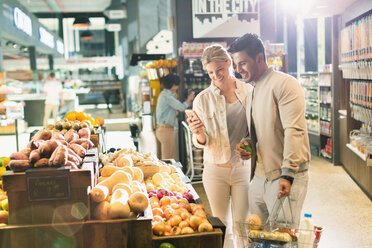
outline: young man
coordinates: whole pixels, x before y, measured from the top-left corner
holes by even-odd
[[[43,92],[46,96],[44,113],[43,126],[46,127],[48,123],[47,123],[51,113],[52,112],[54,123],[57,121],[57,114],[60,103],[62,107],[66,104],[65,103],[63,97],[63,88],[61,82],[57,81],[55,78],[55,73],[51,72],[48,79],[45,83],[44,85]]]
[[[290,208],[287,200],[284,205],[287,221],[292,222],[289,211],[291,208],[293,216],[292,228],[297,228],[300,221],[302,207],[307,192],[310,155],[308,136],[304,114],[305,104],[303,92],[296,79],[288,75],[269,68],[266,62],[264,46],[258,36],[253,34],[247,34],[234,41],[229,50],[232,54],[236,70],[246,82],[253,82],[255,87],[251,96],[247,100],[247,118],[250,136],[257,149],[257,156],[252,159],[251,184],[249,192],[249,205],[251,213],[258,214],[265,223],[272,212],[277,199],[286,196],[290,197]],[[236,154],[243,159],[250,158],[250,153],[240,148],[241,142],[236,145]]]

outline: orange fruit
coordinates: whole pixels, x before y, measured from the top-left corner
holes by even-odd
[[[90,116],[86,116],[86,119],[84,120],[89,120],[92,125],[94,126],[95,122],[93,118]]]
[[[76,119],[80,121],[84,121],[87,117],[85,113],[83,112],[78,112],[76,115]]]
[[[66,114],[65,117],[67,120],[71,121],[75,121],[76,119],[76,114],[74,112],[70,112]]]
[[[160,208],[156,208],[152,209],[153,216],[159,216],[164,217],[164,213],[162,209]]]
[[[103,118],[100,116],[99,116],[95,118],[95,121],[100,125],[98,126],[103,126],[104,124],[104,118]]]

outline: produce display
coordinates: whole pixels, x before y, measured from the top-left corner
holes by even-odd
[[[97,117],[94,119],[91,117],[82,112],[80,112],[76,115],[72,113],[75,111],[68,113],[63,119],[58,121],[54,124],[50,124],[45,127],[48,130],[52,130],[56,132],[60,132],[65,133],[71,130],[79,131],[81,129],[85,128],[89,128],[93,134],[95,127],[99,127],[104,125],[104,121],[102,117]]]
[[[8,198],[6,192],[1,189],[0,190],[0,226],[5,225],[8,223],[8,215],[9,217],[8,208]]]
[[[146,67],[147,69],[154,68],[158,69],[161,68],[172,68],[176,67],[178,63],[176,59],[174,58],[166,60],[162,59],[154,61],[150,64],[147,64]]]
[[[171,173],[170,171],[161,171],[163,172],[158,172],[153,175],[153,176],[148,178],[146,181],[146,188],[148,191],[161,189],[165,189],[169,191],[181,193],[182,194],[188,191],[188,190],[185,184],[182,180],[179,174],[175,173]],[[163,167],[160,169],[163,170]]]
[[[49,167],[54,167],[69,166],[74,169],[79,169],[81,166],[84,158],[88,149],[92,148],[93,144],[90,140],[91,130],[85,126],[78,131],[71,129],[65,133],[44,129],[40,130],[36,133],[28,144],[26,148],[18,152],[11,154],[10,157],[9,167],[15,172],[21,172],[30,168]]]
[[[160,199],[155,196],[150,198],[150,204],[152,208],[153,216],[152,224],[153,234],[161,236],[166,235],[171,235],[188,234],[196,232],[205,232],[212,231],[213,227],[207,219],[206,213],[202,204],[189,203],[187,199],[181,198],[178,199],[174,196],[165,196]]]
[[[101,176],[98,179],[98,184],[91,190],[90,194],[93,201],[97,203],[92,216],[96,219],[108,219],[133,217],[144,212],[148,207],[149,204],[145,187],[143,183],[144,177],[142,170],[134,165],[137,160],[144,157],[134,153],[132,149],[122,149],[122,150],[106,155],[100,154],[100,159],[104,166],[100,171]]]

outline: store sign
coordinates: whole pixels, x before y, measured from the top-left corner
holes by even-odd
[[[204,38],[227,37],[240,37],[248,32],[260,35],[259,8],[259,0],[193,0],[192,3],[193,38]]]
[[[57,39],[56,44],[57,52],[61,54],[64,54],[64,45],[62,41],[58,40]]]
[[[30,36],[32,36],[32,23],[31,18],[18,8],[17,7],[13,9],[15,10],[14,11],[13,15],[14,19],[14,23],[16,27]]]
[[[42,169],[38,169],[30,170],[26,171],[27,190],[28,194],[28,200],[31,201],[59,200],[70,199],[71,195],[70,188],[70,173],[69,169],[60,168],[58,169],[52,168]]]
[[[41,27],[39,27],[39,37],[40,41],[51,48],[54,48],[55,46],[54,40],[54,36],[48,32],[45,28]]]
[[[121,24],[117,23],[112,23],[108,24],[105,24],[105,27],[108,32],[117,32],[121,31]]]

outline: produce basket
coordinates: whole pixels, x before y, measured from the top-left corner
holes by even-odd
[[[243,242],[245,248],[289,248],[306,247],[317,248],[323,228],[315,225],[313,230],[292,229],[290,225],[293,221],[292,211],[290,203],[289,197],[285,198],[283,197],[277,199],[273,207],[273,209],[265,224],[260,225],[245,221],[246,222],[236,222],[239,237]],[[306,241],[298,241],[300,235],[314,235],[314,240]],[[287,198],[289,203],[289,208],[290,218],[286,218],[284,208],[284,202]],[[279,221],[279,213],[282,212],[284,221]],[[288,219],[292,221],[288,223]]]

